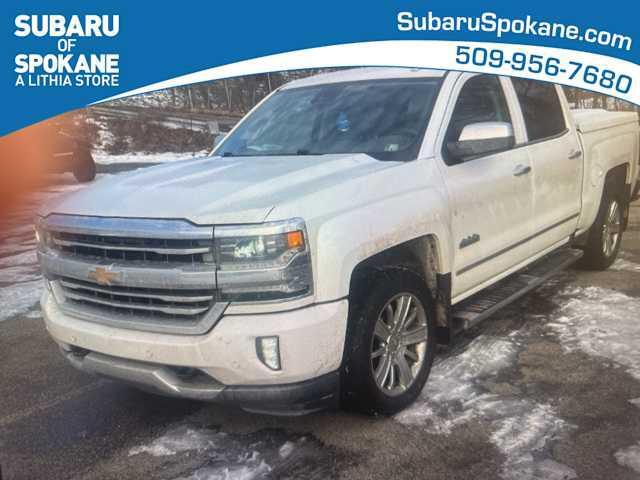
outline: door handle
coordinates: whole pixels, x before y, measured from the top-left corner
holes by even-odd
[[[574,150],[569,153],[568,159],[575,159],[581,157],[582,153],[580,150]]]
[[[530,173],[531,169],[532,168],[528,165],[518,165],[517,167],[516,165],[513,175],[516,176],[521,176]]]

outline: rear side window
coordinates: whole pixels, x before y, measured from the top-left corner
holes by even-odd
[[[555,86],[550,83],[542,82],[533,80],[513,78],[512,81],[518,97],[519,102],[521,106],[529,141],[534,141],[543,139],[560,134],[566,130],[566,126],[560,101]]]

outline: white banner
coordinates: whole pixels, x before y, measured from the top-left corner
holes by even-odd
[[[359,66],[395,66],[470,71],[531,78],[585,89],[616,97],[640,105],[640,66],[630,62],[606,56],[573,50],[528,45],[497,43],[417,40],[418,41],[399,40],[395,41],[366,42],[327,46],[266,56],[212,68],[156,83],[107,98],[103,101],[194,83],[268,72],[313,68]]]

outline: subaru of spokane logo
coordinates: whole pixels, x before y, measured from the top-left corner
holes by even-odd
[[[88,279],[93,280],[100,285],[106,286],[110,285],[114,282],[118,282],[120,278],[120,272],[109,271],[104,268],[100,267],[96,267],[94,270],[90,270],[88,274]]]

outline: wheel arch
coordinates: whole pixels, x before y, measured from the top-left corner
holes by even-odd
[[[629,165],[625,163],[616,166],[608,170],[602,183],[602,187],[599,193],[599,199],[597,204],[597,208],[590,226],[573,239],[573,245],[580,248],[585,247],[588,241],[591,229],[593,228],[593,224],[597,219],[597,214],[604,199],[608,188],[613,188],[623,192],[624,199],[626,204],[623,213],[623,231],[626,230],[628,223],[628,210],[627,205],[631,198],[631,186],[626,184],[626,180],[630,170]]]
[[[448,343],[450,336],[450,317],[451,277],[450,272],[443,271],[441,259],[442,252],[438,237],[434,234],[426,234],[390,247],[363,260],[355,266],[350,277],[349,290],[350,308],[358,306],[359,299],[366,293],[368,287],[377,275],[384,274],[385,270],[392,269],[406,269],[411,271],[422,279],[425,287],[433,300],[436,314],[437,338],[440,343]]]
[[[630,203],[632,194],[632,185],[626,181],[630,181],[631,169],[629,163],[625,163],[614,167],[609,170],[606,175],[603,188],[601,195],[600,202],[602,202],[605,196],[606,189],[613,188],[622,193],[624,205],[623,214],[623,230],[626,230],[628,223],[628,204]]]

